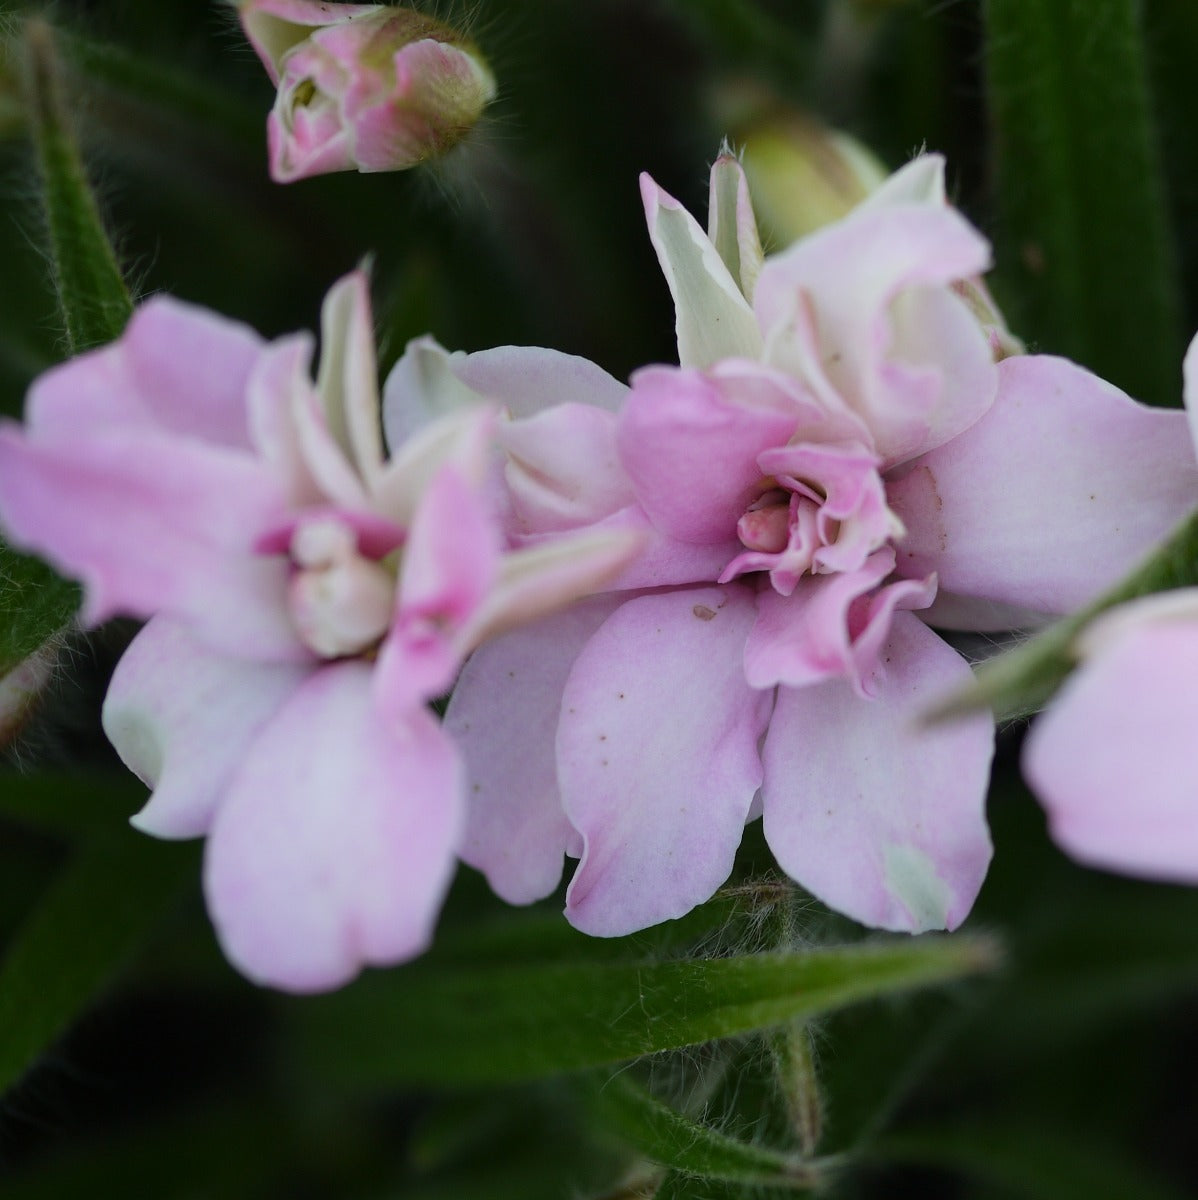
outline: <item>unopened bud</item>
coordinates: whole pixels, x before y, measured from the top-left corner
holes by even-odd
[[[720,104],[732,142],[738,147],[766,250],[776,251],[821,227],[843,217],[884,181],[888,174],[876,157],[856,140],[751,89],[725,93]]]
[[[322,3],[318,0],[243,0],[239,14],[246,34],[279,90],[267,127],[271,178],[285,183],[313,175],[349,169],[371,172],[405,169],[452,148],[471,129],[495,93],[495,81],[484,59],[466,38],[446,24],[409,9],[390,6]]]

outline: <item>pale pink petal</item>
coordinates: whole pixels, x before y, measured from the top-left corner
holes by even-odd
[[[41,375],[30,388],[26,414],[29,427],[41,437],[82,437],[87,431],[112,432],[118,425],[149,432],[155,429],[226,447],[249,449],[245,398],[249,376],[265,344],[248,326],[163,295],[149,300],[136,309],[120,341],[80,356]]]
[[[865,422],[873,436],[873,449],[891,465],[948,440],[975,422],[993,401],[995,381],[990,345],[966,306],[946,285],[983,271],[989,264],[989,245],[960,215],[944,207],[904,205],[861,210],[814,234],[766,262],[758,282],[753,304],[766,336],[766,360],[780,369],[810,374],[813,359],[832,387]],[[813,320],[818,352],[814,357],[802,343],[802,323]]]
[[[220,645],[258,658],[301,651],[284,614],[285,564],[256,556],[256,538],[282,521],[284,497],[271,473],[249,455],[168,435],[117,430],[107,437],[93,432],[74,439],[64,432],[43,441],[11,425],[0,428],[0,509],[11,542],[41,555],[67,575],[85,584],[84,624],[95,624],[117,614],[147,617],[163,611],[190,622]]]
[[[267,119],[267,138],[268,158],[271,180],[281,184],[319,175],[352,169],[354,165],[350,132],[342,125],[335,104],[326,97],[320,97],[313,103],[288,113],[291,98],[282,93]]]
[[[732,584],[724,588],[685,589],[632,599],[618,609],[590,640],[575,664],[564,691],[558,741],[559,776],[565,812],[585,839],[585,852],[567,893],[567,917],[582,931],[601,936],[621,935],[683,914],[712,895],[728,876],[761,773],[757,746],[768,719],[771,696],[747,686],[742,667],[743,646],[754,616],[753,593]]]
[[[983,811],[993,745],[993,726],[988,714],[927,729],[920,717],[935,698],[969,680],[966,663],[911,613],[896,613],[883,655],[885,670],[875,699],[862,699],[842,680],[804,688],[781,687],[764,749],[764,827],[767,840],[781,868],[834,909],[873,927],[913,932],[956,927],[966,916],[982,883],[992,851]]]
[[[650,236],[675,304],[679,360],[682,367],[706,368],[726,358],[756,358],[761,354],[762,340],[753,311],[716,249],[694,219],[678,202],[659,188],[647,174],[641,175],[641,190]]]
[[[460,857],[483,872],[498,895],[510,903],[526,904],[551,894],[561,878],[563,854],[581,855],[582,839],[564,814],[557,779],[556,739],[563,689],[580,650],[624,598],[611,596],[585,601],[484,644],[468,659],[457,682],[446,713],[444,727],[462,752],[467,771],[467,826]]]
[[[1022,755],[1024,775],[1048,812],[1051,835],[1070,855],[1089,865],[1150,878],[1198,884],[1198,755],[1194,751],[1194,714],[1198,675],[1198,620],[1191,590],[1189,619],[1163,619],[1149,608],[1147,620],[1130,612],[1119,628],[1070,679],[1046,711],[1033,724]]]
[[[375,686],[382,712],[395,718],[448,690],[465,654],[460,635],[490,593],[500,568],[501,540],[489,509],[451,464],[442,467],[417,509],[405,548],[392,629],[378,656]]]
[[[875,694],[882,653],[895,611],[925,608],[934,594],[934,581],[902,580],[878,587],[893,568],[894,554],[888,546],[873,554],[860,569],[851,572],[803,577],[789,596],[764,588],[758,599],[758,615],[746,644],[744,661],[746,678],[752,686],[764,688],[779,684],[801,687],[843,677],[862,698]]]
[[[266,68],[272,82],[278,82],[280,61],[287,52],[308,36],[311,28],[328,25],[334,21],[357,18],[379,12],[382,6],[362,4],[330,4],[320,0],[239,0],[239,16],[246,36]]]
[[[203,878],[208,905],[225,953],[251,980],[295,991],[319,991],[345,984],[363,965],[387,965],[409,959],[427,947],[452,870],[463,817],[461,768],[452,744],[431,715],[416,708],[402,724],[383,723],[373,705],[369,665],[358,661],[328,665],[311,676],[254,740],[230,784],[209,838]]]
[[[905,575],[939,574],[941,592],[951,597],[956,620],[969,629],[994,629],[992,606],[1015,606],[1029,614],[1061,614],[1076,608],[1125,573],[1192,508],[1198,492],[1198,467],[1181,412],[1152,409],[1136,404],[1116,388],[1065,359],[1021,355],[999,363],[1000,393],[990,412],[968,431],[916,461],[902,477],[888,482],[889,503],[909,531],[898,547],[898,570]]]
[[[188,838],[206,834],[231,776],[256,734],[312,671],[312,665],[257,663],[217,654],[174,620],[156,616],[138,633],[117,665],[103,705],[103,729],[126,765],[152,789],[151,798],[131,822],[144,832],[165,838]]]
[[[589,360],[554,350],[535,347],[504,346],[451,358],[454,375],[477,393],[506,408],[513,418],[530,417],[565,402],[589,405],[612,412],[618,411],[628,392],[628,387]]]
[[[483,394],[458,378],[457,371],[470,357],[461,352],[449,353],[431,336],[426,335],[410,341],[388,376],[383,388],[382,417],[386,441],[393,456],[418,431],[448,416],[459,416],[483,405]]]
[[[513,511],[513,532],[524,534],[573,529],[610,515],[635,501],[632,483],[620,462],[616,440],[616,415],[594,406],[566,401],[525,419],[503,423],[497,430],[497,441],[508,456],[504,471]]]
[[[717,373],[655,366],[638,371],[616,432],[622,462],[650,519],[666,534],[685,541],[712,543],[734,538],[738,519],[765,488],[757,458],[766,449],[785,444],[804,413],[803,403],[786,380],[755,363],[724,364]]]

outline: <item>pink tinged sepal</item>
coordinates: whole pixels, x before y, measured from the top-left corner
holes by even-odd
[[[1023,752],[1023,773],[1048,813],[1051,835],[1065,851],[1083,863],[1135,876],[1198,884],[1198,758],[1193,751],[1195,697],[1198,693],[1198,588],[1156,595],[1116,609],[1087,629],[1082,646],[1083,664],[1032,727]]]
[[[930,729],[920,725],[921,714],[937,695],[963,684],[971,674],[964,661],[912,614],[896,613],[882,657],[886,667],[875,698],[863,700],[842,680],[802,689],[781,687],[763,751],[765,836],[781,868],[834,909],[868,925],[890,930],[914,932],[957,927],[968,913],[979,890],[992,853],[983,811],[993,747],[993,726],[988,714]]]
[[[806,412],[802,398],[787,381],[753,363],[728,363],[711,372],[653,366],[638,371],[617,428],[617,446],[639,501],[653,523],[667,535],[685,541],[710,544],[735,538],[738,519],[766,487],[757,457],[766,449],[785,444]]]
[[[934,612],[935,623],[979,630],[1009,627],[1021,611],[1024,625],[1043,615],[1070,612],[1125,573],[1192,508],[1198,491],[1198,465],[1185,429],[1185,414],[1140,406],[1116,388],[1065,359],[1023,355],[999,363],[1000,390],[993,408],[971,429],[912,464],[903,475],[888,482],[889,501],[909,532],[899,547],[898,570],[918,577],[935,570],[951,610]]]
[[[495,892],[508,903],[527,904],[551,894],[560,882],[564,854],[582,855],[582,839],[564,813],[557,778],[556,737],[565,683],[581,650],[607,617],[624,601],[621,597],[592,598],[481,645],[465,664],[449,703],[443,727],[463,753],[467,778],[467,824],[460,857],[484,873]]]
[[[742,665],[743,645],[754,616],[753,595],[747,587],[685,589],[632,599],[614,612],[580,653],[564,690],[558,738],[559,776],[566,815],[585,838],[585,850],[567,894],[567,916],[579,930],[601,936],[618,936],[683,914],[712,895],[728,876],[761,774],[757,747],[769,716],[771,696],[746,685]]]
[[[368,275],[358,269],[344,276],[331,288],[322,305],[321,358],[317,385],[327,425],[345,459],[370,489],[382,470],[384,458],[375,348]]]
[[[367,965],[389,965],[411,958],[427,948],[452,870],[463,823],[462,770],[452,743],[429,713],[413,708],[402,721],[383,720],[373,704],[370,667],[357,661],[327,665],[311,676],[254,740],[230,783],[207,844],[204,881],[209,910],[228,958],[253,981],[293,991],[314,992],[341,986]]]
[[[492,637],[564,607],[576,599],[607,589],[637,562],[648,540],[639,530],[595,526],[570,534],[564,534],[503,554],[495,583],[458,634],[457,645],[463,655]]]
[[[887,546],[876,552],[855,572],[805,576],[788,596],[766,588],[758,595],[758,615],[745,646],[744,669],[749,684],[763,689],[779,683],[795,689],[834,679],[844,679],[861,699],[876,695],[886,672],[884,650],[896,611],[927,608],[935,594],[935,580],[898,580],[879,587],[894,566],[894,551]]]
[[[647,175],[641,175],[641,190],[650,236],[675,304],[679,362],[682,367],[706,368],[726,358],[760,358],[763,341],[752,309],[716,249],[694,218]]]
[[[765,360],[778,368],[795,372],[821,394],[831,390],[843,397],[869,429],[875,450],[889,467],[943,443],[973,424],[993,402],[996,384],[990,344],[963,301],[950,290],[952,282],[978,274],[989,265],[989,245],[963,218],[949,209],[904,204],[859,211],[801,241],[764,264],[753,305],[765,336]],[[803,343],[811,336],[799,327],[813,321],[816,352]]]
[[[165,617],[155,617],[139,632],[117,665],[101,712],[105,732],[126,765],[153,790],[147,805],[130,820],[139,830],[163,838],[190,838],[207,833],[228,782],[260,729],[268,722],[313,669],[306,665],[256,663],[219,655],[199,641],[184,626]]]
[[[856,208],[857,212],[910,205],[942,208],[947,205],[945,177],[945,159],[941,154],[920,154],[894,172],[866,196]]]
[[[346,98],[345,114],[352,123],[354,164],[363,172],[377,172],[407,168],[452,148],[467,134],[489,102],[497,96],[494,77],[473,49],[460,48],[428,37],[401,47],[393,58],[394,82],[386,89],[358,99],[352,86]]]
[[[708,237],[744,296],[751,304],[757,279],[764,261],[762,246],[744,169],[738,159],[724,151],[712,166],[709,185]]]

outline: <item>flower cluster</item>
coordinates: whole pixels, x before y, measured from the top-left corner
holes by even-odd
[[[589,430],[588,496],[609,499],[592,528],[648,527],[654,540],[618,591],[482,647],[466,665],[446,718],[471,767],[471,817],[464,854],[508,901],[528,902],[554,889],[565,853],[582,858],[567,892],[567,916],[588,933],[618,935],[685,913],[726,879],[745,823],[758,815],[781,868],[834,908],[874,926],[915,931],[956,926],[971,908],[991,853],[983,809],[993,737],[988,718],[923,730],[918,718],[933,698],[969,676],[967,663],[930,628],[988,631],[1026,625],[1069,610],[1124,571],[1189,508],[1198,467],[1180,432],[1183,414],[1148,410],[1068,361],[1039,355],[996,358],[1010,339],[1002,328],[975,319],[989,246],[944,200],[942,160],[926,155],[895,175],[849,217],[763,261],[739,164],[725,157],[713,169],[708,233],[647,178],[642,185],[651,236],[676,303],[680,366],[639,370],[617,413],[559,407],[539,412],[509,434],[509,479],[522,536],[535,544],[564,522],[523,499],[526,482],[563,476],[556,447]],[[457,377],[484,394],[496,384],[491,355],[446,360]],[[401,364],[385,403],[414,408]]]
[[[349,275],[326,300],[319,376],[311,382],[307,334],[265,343],[247,328],[166,298],[144,304],[120,341],[46,374],[30,392],[26,427],[0,428],[0,509],[8,535],[85,583],[85,624],[120,613],[149,619],[118,666],[104,707],[104,727],[124,759],[154,790],[136,825],[160,837],[208,836],[203,882],[226,953],[251,978],[301,991],[336,986],[365,964],[400,962],[426,946],[457,857],[480,869],[504,900],[528,904],[558,887],[565,855],[580,859],[567,892],[567,917],[592,935],[619,935],[687,913],[727,879],[745,824],[759,817],[780,867],[831,907],[872,926],[909,932],[958,926],[974,902],[992,852],[983,810],[994,736],[988,717],[927,729],[918,717],[939,694],[969,677],[969,665],[938,632],[1026,627],[1073,608],[1123,572],[1192,505],[1198,470],[1181,413],[1148,410],[1070,361],[1022,353],[981,285],[991,249],[945,198],[942,160],[929,154],[908,164],[849,214],[770,258],[763,255],[741,165],[726,154],[713,167],[708,230],[645,176],[641,183],[650,235],[676,306],[679,365],[645,366],[624,385],[590,362],[551,350],[514,347],[451,355],[429,337],[411,342],[379,396],[365,276]],[[314,136],[298,174],[356,155],[323,108],[301,115],[292,73],[324,71],[288,23],[309,24],[302,0],[250,0],[242,16],[282,83],[293,126]],[[389,16],[362,6],[335,33],[353,39]],[[443,725],[428,704],[454,688]]]
[[[155,790],[134,824],[168,839],[208,836],[204,873],[207,901],[227,956],[253,979],[299,990],[336,987],[366,963],[395,963],[425,948],[452,873],[464,823],[464,782],[458,751],[426,705],[449,687],[463,658],[486,636],[599,587],[636,549],[635,535],[600,532],[557,541],[552,547],[509,550],[488,495],[494,405],[442,418],[384,455],[366,278],[359,272],[341,281],[325,300],[319,381],[308,378],[313,339],[304,333],[266,343],[244,326],[163,297],[142,305],[119,342],[46,373],[28,396],[27,427],[0,426],[0,505],[8,535],[85,582],[85,625],[122,613],[149,619],[118,665],[103,710],[105,730],[128,765]]]

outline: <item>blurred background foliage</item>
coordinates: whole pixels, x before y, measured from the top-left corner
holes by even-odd
[[[512,912],[463,868],[430,956],[316,1000],[257,991],[222,963],[198,896],[199,847],[156,844],[126,826],[144,793],[107,750],[96,717],[106,678],[131,630],[119,624],[48,648],[52,683],[5,751],[0,784],[0,1183],[6,1200],[110,1196],[474,1200],[773,1197],[812,1191],[849,1200],[889,1196],[1143,1200],[1193,1195],[1198,1185],[1198,892],[1106,877],[1071,865],[1048,843],[1039,811],[1017,780],[1018,724],[1003,730],[990,808],[997,860],[963,939],[867,938],[779,879],[752,830],[729,889],[687,919],[627,940],[590,941],[566,927],[553,902]],[[369,255],[385,370],[412,336],[430,331],[453,350],[512,343],[548,345],[590,357],[617,375],[673,356],[673,315],[643,227],[636,175],[645,170],[700,215],[706,208],[706,169],[724,136],[749,149],[818,120],[853,134],[890,169],[924,146],[947,154],[952,198],[996,243],[995,294],[1030,349],[1070,355],[1149,403],[1179,403],[1181,347],[1198,322],[1198,141],[1192,121],[1198,7],[1186,0],[451,0],[434,12],[474,33],[500,80],[501,96],[478,131],[445,162],[400,175],[326,177],[280,188],[267,180],[263,127],[273,92],[227,5],[191,0],[8,3],[0,78],[0,410],[17,415],[30,378],[104,330],[66,324],[52,281],[54,219],[39,183],[23,90],[25,15],[48,18],[61,74],[64,146],[79,149],[132,297],[164,290],[246,320],[268,335],[315,325],[320,298],[335,277]],[[66,624],[75,596],[44,569],[5,550],[0,561],[0,664],[9,667]]]

